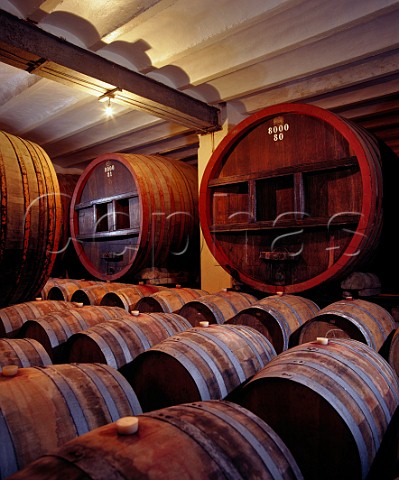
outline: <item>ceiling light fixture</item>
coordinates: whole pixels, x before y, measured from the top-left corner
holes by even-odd
[[[113,108],[111,104],[111,97],[108,97],[108,102],[104,110],[105,110],[105,114],[109,117],[113,115]]]
[[[113,108],[111,104],[111,99],[115,97],[115,93],[119,90],[121,90],[119,88],[115,88],[106,92],[98,98],[98,101],[102,102],[107,102],[107,104],[105,108],[105,112],[108,117],[113,115]]]

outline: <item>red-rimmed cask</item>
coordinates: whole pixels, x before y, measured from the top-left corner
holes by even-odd
[[[201,225],[207,244],[219,264],[237,280],[257,290],[269,293],[295,293],[305,291],[342,278],[368,262],[379,246],[382,228],[383,172],[379,144],[372,135],[337,115],[315,106],[303,104],[279,104],[267,108],[249,117],[232,129],[215,150],[204,172],[200,189],[200,213]]]
[[[83,172],[77,184],[72,199],[70,216],[72,240],[81,262],[91,275],[102,280],[113,281],[123,278],[133,279],[140,270],[149,267],[172,267],[178,269],[181,262],[190,263],[196,253],[198,226],[197,204],[198,200],[197,171],[195,167],[180,161],[159,156],[151,156],[115,153],[103,155],[92,161]]]

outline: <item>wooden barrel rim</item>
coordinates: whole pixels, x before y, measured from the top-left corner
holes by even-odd
[[[320,274],[303,282],[291,285],[282,286],[264,285],[241,272],[237,272],[239,277],[244,283],[260,290],[275,293],[282,290],[288,293],[298,292],[315,287],[328,280],[333,276],[340,272],[346,263],[345,254],[349,260],[356,253],[361,243],[363,236],[361,232],[367,231],[367,226],[371,220],[372,205],[375,209],[375,201],[372,184],[374,182],[375,172],[370,172],[369,163],[360,139],[347,123],[340,119],[333,113],[312,105],[288,103],[275,105],[262,110],[239,123],[227,134],[215,150],[202,177],[200,188],[200,196],[202,200],[199,205],[200,221],[204,237],[213,254],[222,266],[230,266],[230,260],[223,249],[213,239],[208,226],[212,224],[211,217],[211,200],[208,194],[208,185],[219,167],[220,162],[233,146],[237,144],[243,136],[267,118],[282,113],[301,113],[322,120],[331,125],[342,134],[352,147],[358,160],[359,167],[361,174],[363,193],[362,209],[357,230],[359,234],[352,237],[346,249],[336,263]]]

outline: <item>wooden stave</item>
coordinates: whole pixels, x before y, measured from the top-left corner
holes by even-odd
[[[153,285],[130,285],[130,286],[120,289],[116,291],[106,293],[101,300],[100,305],[109,306],[118,306],[124,309],[129,312],[134,309],[137,303],[143,296],[150,295],[161,290],[166,289],[166,287],[157,286]]]

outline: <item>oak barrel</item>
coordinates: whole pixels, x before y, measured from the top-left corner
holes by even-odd
[[[178,312],[181,315],[188,319],[193,326],[198,326],[199,322],[203,321],[207,321],[212,324],[215,323],[222,324],[234,316],[240,311],[248,307],[257,301],[256,297],[248,293],[233,291],[221,291],[216,293],[203,296],[185,303]]]
[[[175,406],[138,416],[138,432],[134,435],[118,435],[116,423],[100,427],[66,444],[52,454],[42,457],[11,478],[16,480],[26,478],[33,480],[51,480],[55,474],[67,479],[129,478],[161,480],[168,479],[186,479],[201,480],[218,479],[245,480],[252,479],[275,480],[303,480],[302,475],[292,455],[282,441],[267,424],[247,410],[227,401],[207,401]],[[82,457],[76,458],[76,452],[82,452]]]
[[[2,367],[6,365],[16,365],[19,367],[30,367],[51,365],[52,362],[48,354],[41,343],[31,338],[26,338],[22,339],[16,338],[11,339],[1,338],[0,341],[0,366]]]
[[[100,283],[99,281],[89,280],[60,279],[58,281],[54,281],[51,287],[47,291],[47,298],[50,300],[59,300],[72,301],[72,295],[76,290],[83,289],[96,285]]]
[[[298,338],[298,343],[304,343],[315,340],[317,337],[340,338],[352,338],[367,344],[375,350],[379,351],[391,333],[395,328],[395,321],[389,312],[381,306],[369,301],[358,299],[344,299],[328,305],[317,313],[314,318],[301,327]]]
[[[0,424],[2,443],[0,451],[0,477],[5,478],[28,464],[42,455],[46,454],[70,440],[93,429],[114,421],[123,416],[141,414],[141,408],[133,391],[122,375],[114,369],[105,365],[94,364],[52,365],[44,367],[21,368],[15,377],[0,376]]]
[[[0,130],[0,172],[1,206],[0,243],[0,307],[31,300],[38,296],[42,288],[51,274],[61,234],[62,212],[58,180],[52,163],[46,152],[38,145]]]
[[[137,356],[122,372],[132,386],[138,397],[144,412],[191,401],[223,399],[232,391],[251,377],[276,355],[274,348],[266,338],[256,330],[250,327],[239,325],[212,325],[208,327],[192,328],[166,339]]]
[[[181,309],[183,305],[190,301],[209,294],[209,292],[200,289],[188,288],[170,288],[144,297],[137,302],[136,309],[142,312],[163,312],[168,313],[176,312]]]
[[[70,222],[72,239],[80,260],[87,270],[96,278],[112,281],[122,278],[134,279],[135,274],[147,267],[168,267],[170,263],[178,270],[180,264],[187,266],[197,256],[198,230],[197,204],[198,200],[197,171],[195,167],[180,161],[164,157],[115,153],[101,155],[91,162],[82,173],[74,192],[71,204]]]
[[[0,337],[9,337],[11,338],[17,336],[23,324],[28,320],[37,318],[54,311],[61,311],[71,309],[77,307],[73,303],[62,301],[40,300],[42,301],[30,301],[6,307],[0,309]]]
[[[191,324],[182,316],[171,313],[141,313],[137,316],[129,315],[102,323],[75,334],[68,339],[67,350],[68,362],[84,362],[105,363],[119,370],[134,359],[137,355],[170,336],[191,328]]]
[[[351,339],[331,339],[327,345],[308,343],[297,346],[281,353],[250,379],[236,395],[232,395],[229,399],[245,407],[267,422],[282,439],[292,453],[306,479],[337,479],[354,480],[366,478],[393,415],[399,404],[399,381],[393,369],[375,350],[361,342]]]
[[[52,312],[35,319],[25,322],[20,331],[20,336],[34,339],[41,343],[54,363],[64,363],[66,360],[66,343],[71,336],[76,333],[89,328],[100,323],[125,316],[126,311],[118,307],[84,306],[83,307],[71,309],[60,312]]]
[[[123,308],[129,312],[136,307],[137,302],[143,297],[153,294],[163,289],[165,289],[168,287],[164,287],[152,285],[131,285],[124,288],[109,292],[104,295],[100,301],[100,305],[109,306],[117,306]]]
[[[273,105],[247,118],[230,131],[215,150],[204,172],[200,188],[200,221],[205,240],[218,263],[237,280],[259,291],[275,294],[279,292],[294,293],[305,291],[342,278],[369,261],[380,245],[383,218],[382,204],[383,192],[383,177],[380,147],[376,138],[353,123],[331,112],[315,106],[297,103]]]
[[[82,286],[73,292],[71,297],[71,301],[74,302],[82,303],[85,305],[100,305],[103,298],[106,293],[116,291],[120,289],[129,287],[131,285],[117,282],[97,282],[96,284],[87,286]]]
[[[250,306],[242,310],[225,323],[232,324],[247,325],[253,327],[268,338],[273,345],[277,353],[279,353],[289,348],[291,336],[306,322],[313,318],[318,313],[319,309],[315,302],[307,298],[289,294],[281,296],[275,295],[263,298]]]

